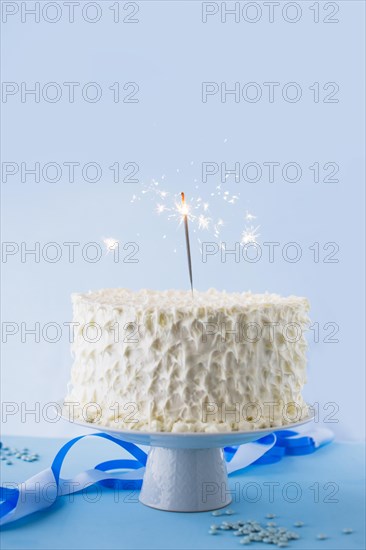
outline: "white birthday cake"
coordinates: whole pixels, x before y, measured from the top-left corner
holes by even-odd
[[[308,315],[309,305],[307,299],[293,296],[283,297],[274,294],[228,293],[211,290],[192,294],[187,291],[161,291],[143,290],[136,292],[126,289],[107,289],[73,296],[74,334],[72,349],[74,360],[68,392],[64,405],[73,418],[125,430],[190,432],[238,431],[285,425],[306,418],[308,410],[301,393],[306,380],[306,332],[309,322]]]

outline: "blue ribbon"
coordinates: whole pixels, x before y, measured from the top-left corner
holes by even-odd
[[[0,486],[0,500],[4,502],[0,503],[0,525],[6,524],[51,506],[59,496],[81,491],[87,486],[96,483],[102,486],[115,489],[140,490],[147,460],[147,453],[135,444],[127,442],[104,433],[95,433],[77,437],[69,441],[59,450],[52,463],[51,467],[41,472],[26,482],[19,485],[15,488]],[[96,437],[113,442],[127,451],[135,459],[123,459],[107,461],[96,465],[93,469],[81,473],[72,480],[63,480],[60,476],[62,465],[70,449],[79,441],[86,437]],[[256,452],[257,458],[251,464],[270,464],[279,461],[285,454],[292,455],[308,454],[315,451],[320,446],[331,441],[333,437],[331,431],[323,429],[313,432],[308,435],[302,435],[290,430],[281,430],[257,440],[255,444],[263,445],[263,454]],[[51,495],[47,499],[43,496],[40,502],[35,498],[32,502],[33,489],[37,487],[51,487]],[[240,447],[224,447],[224,455],[226,460],[229,464]],[[244,464],[238,454],[237,464],[231,468],[232,472],[247,466],[250,461]],[[125,470],[113,474],[113,470]]]
[[[111,441],[123,448],[133,456],[137,460],[123,459],[110,461],[98,464],[95,469],[105,472],[109,470],[126,469],[137,469],[146,466],[147,458],[147,454],[135,444],[127,442],[104,433],[97,433],[84,436],[79,436],[71,440],[62,447],[55,457],[51,466],[56,482],[58,485],[62,464],[68,452],[75,443],[83,438],[91,436],[98,437]],[[126,480],[115,480],[121,482],[116,485],[109,485],[111,488],[117,486],[122,489],[131,489],[131,481],[136,481],[136,486],[132,488],[141,489],[142,480],[128,480],[128,488],[124,481]],[[0,519],[1,517],[1,508],[0,510]]]
[[[38,475],[40,479],[38,482],[48,486],[50,483],[54,483],[56,489],[54,497],[37,508],[42,509],[51,506],[58,496],[65,493],[61,490],[61,484],[70,480],[60,480],[60,474],[63,463],[69,451],[77,442],[86,437],[98,437],[113,442],[123,448],[133,456],[136,460],[126,459],[113,460],[101,463],[95,466],[94,470],[98,472],[108,472],[112,470],[132,470],[145,469],[147,458],[147,454],[135,444],[121,440],[104,433],[97,433],[78,437],[69,441],[59,450],[52,463],[51,467],[28,481],[33,486]],[[20,497],[22,483],[19,488],[12,488],[0,486],[0,498],[3,502],[0,505],[0,525],[8,523],[37,511],[32,509],[15,514],[19,504],[21,507]],[[142,475],[135,479],[122,478],[122,474],[107,474],[99,479],[95,483],[111,488],[132,490],[141,488],[142,482]],[[68,493],[82,491],[84,487],[77,488],[79,489],[67,491]]]

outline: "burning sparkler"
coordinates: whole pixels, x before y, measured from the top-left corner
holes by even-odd
[[[215,209],[211,199],[224,201],[225,209],[232,208],[239,203],[242,198],[240,192],[234,193],[230,190],[230,186],[224,182],[218,182],[209,194],[199,194],[200,185],[194,186],[198,194],[190,199],[188,207],[183,194],[174,194],[161,187],[164,180],[168,180],[167,176],[163,173],[158,180],[154,179],[142,184],[142,188],[139,193],[133,195],[130,203],[136,203],[147,196],[155,202],[154,210],[157,215],[164,216],[170,221],[177,221],[180,225],[184,223],[186,231],[190,223],[191,237],[193,232],[201,249],[201,239],[202,231],[212,235],[221,247],[222,229],[228,225],[224,219],[213,214]],[[256,218],[254,214],[246,210],[244,216],[245,224],[239,237],[239,241],[242,246],[258,241],[259,236],[259,226],[254,225]],[[190,250],[189,241],[187,241],[187,255]],[[183,171],[177,169],[177,174]],[[194,184],[199,180],[193,179]],[[190,280],[192,268],[190,267]]]
[[[185,201],[185,195],[182,191],[181,196],[182,203],[181,210],[183,216],[183,220],[185,227],[185,234],[187,254],[188,265],[191,288],[192,296],[193,298],[193,285],[192,266],[189,235],[188,222],[188,215],[189,211]]]

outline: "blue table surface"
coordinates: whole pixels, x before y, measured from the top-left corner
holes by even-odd
[[[210,512],[192,514],[163,512],[146,507],[138,503],[138,492],[110,490],[106,488],[88,489],[87,493],[62,497],[48,510],[3,527],[1,531],[1,549],[155,549],[237,549],[244,548],[230,531],[214,536],[208,534],[209,526],[221,520],[250,519],[266,522],[266,513],[276,513],[276,524],[296,530],[301,539],[289,543],[289,547],[300,550],[321,549],[362,549],[366,548],[364,528],[365,509],[364,490],[364,444],[335,442],[309,455],[297,457],[286,457],[276,464],[251,466],[229,477],[233,500],[230,507],[236,514],[225,518],[213,518]],[[21,448],[26,447],[42,456],[38,462],[29,463],[17,460],[10,466],[2,463],[1,483],[24,481],[50,464],[54,456],[65,440],[27,437],[3,437],[3,444]],[[61,477],[70,477],[104,460],[124,457],[124,452],[109,442],[87,438],[73,448],[65,463]],[[256,549],[272,548],[269,544],[253,543],[247,548]],[[303,520],[304,526],[297,529],[293,527],[293,522]],[[354,532],[348,535],[342,533],[342,528],[351,527]],[[325,541],[316,538],[320,532],[329,536]]]

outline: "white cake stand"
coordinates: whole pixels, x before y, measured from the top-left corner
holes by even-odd
[[[86,428],[102,431],[129,442],[142,445],[150,446],[145,473],[139,499],[142,504],[161,510],[179,512],[198,512],[218,509],[226,506],[232,500],[229,492],[226,465],[223,454],[223,448],[227,446],[240,445],[257,440],[275,431],[283,429],[293,429],[312,421],[314,417],[310,416],[299,422],[279,427],[267,428],[245,432],[199,433],[176,433],[162,432],[124,431],[101,425],[75,420],[61,414],[62,419],[69,421]]]

